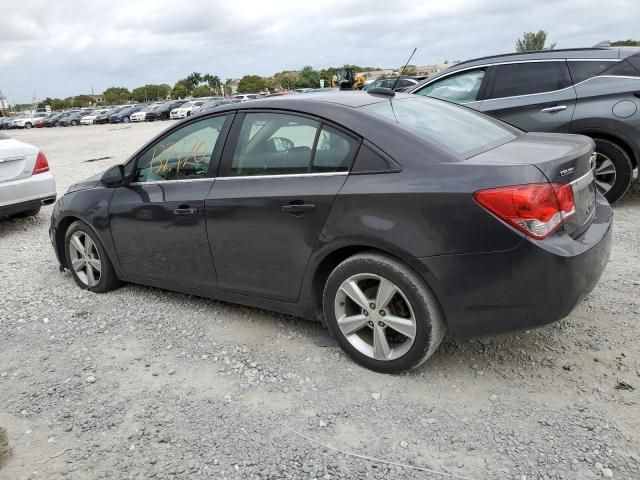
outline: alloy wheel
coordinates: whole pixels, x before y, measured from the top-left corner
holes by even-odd
[[[100,280],[102,266],[99,253],[97,247],[94,242],[88,234],[82,231],[77,231],[70,237],[69,246],[69,251],[71,262],[71,266],[79,280],[89,288],[96,286]]]
[[[416,321],[413,309],[406,296],[396,284],[379,275],[368,273],[360,273],[347,278],[341,285],[336,294],[334,304],[336,320],[342,334],[358,352],[376,360],[385,361],[395,360],[406,354],[413,345],[416,335]]]
[[[601,194],[605,194],[614,186],[616,179],[616,169],[614,163],[604,154],[596,152],[596,160],[595,177],[596,185]]]

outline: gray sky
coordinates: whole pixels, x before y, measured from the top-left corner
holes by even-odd
[[[226,2],[202,0],[163,1],[155,0],[76,0],[0,0],[0,89],[12,103],[29,103],[34,92],[40,97],[63,97],[90,92],[92,87],[98,93],[110,86],[136,87],[147,83],[172,83],[194,71],[215,74],[224,79],[252,73],[264,75],[308,65],[318,68],[348,64],[393,67],[403,64],[413,47],[419,47],[412,63],[419,65],[513,51],[516,39],[525,31],[547,30],[558,48],[591,46],[600,41],[639,37],[640,0],[543,0],[531,1],[507,0],[414,0],[391,1],[387,0],[285,0]]]

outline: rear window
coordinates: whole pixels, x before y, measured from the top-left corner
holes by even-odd
[[[578,83],[593,77],[599,75],[617,62],[598,60],[592,61],[568,61],[571,76],[574,84]]]
[[[499,98],[547,92],[563,89],[571,85],[568,69],[565,61],[550,61],[548,62],[534,62],[507,64],[495,66],[494,82],[492,91],[488,98]]]
[[[503,123],[467,108],[443,101],[417,96],[412,98],[398,99],[362,106],[363,110],[382,117],[416,133],[442,149],[449,151],[458,156],[469,157],[511,141],[519,135],[520,131]]]

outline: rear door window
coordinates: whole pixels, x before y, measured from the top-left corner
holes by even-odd
[[[572,79],[574,84],[581,82],[588,79],[599,75],[617,62],[598,60],[588,61],[570,60],[568,63]]]
[[[311,163],[313,149],[320,123],[307,118],[294,115],[275,113],[249,113],[245,116],[240,132],[230,171],[230,176],[277,175],[307,173]]]
[[[566,61],[561,61],[547,61],[506,64],[494,66],[494,77],[492,90],[487,98],[500,98],[548,92],[559,90],[572,85]]]
[[[324,125],[318,137],[316,149],[313,160],[312,171],[317,173],[349,171],[358,146],[357,142],[349,136],[333,128]]]

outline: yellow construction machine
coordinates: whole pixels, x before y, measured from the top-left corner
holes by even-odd
[[[336,73],[332,79],[332,87],[342,90],[354,90],[361,89],[364,85],[367,78],[363,75],[355,72],[353,68],[344,66],[344,68],[336,69]]]

